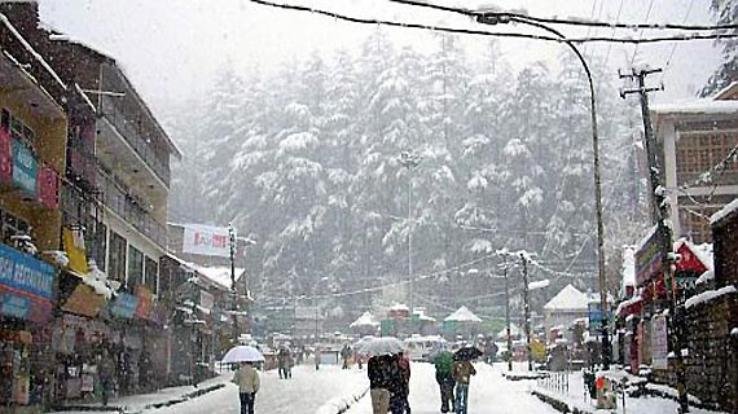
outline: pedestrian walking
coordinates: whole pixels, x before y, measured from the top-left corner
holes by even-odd
[[[455,396],[455,408],[456,414],[467,414],[468,393],[471,376],[476,375],[476,370],[469,360],[461,360],[455,362],[453,366],[453,377],[456,383]]]
[[[406,389],[405,380],[400,365],[401,356],[397,354],[391,357],[388,366],[387,376],[389,380],[390,402],[390,412],[393,414],[404,414],[406,407]]]
[[[441,399],[441,413],[448,413],[450,408],[455,411],[454,391],[455,381],[453,377],[453,370],[454,362],[452,353],[448,351],[440,351],[435,357],[433,361],[434,363],[436,380],[439,386]]]
[[[343,369],[349,369],[349,358],[351,357],[352,351],[348,344],[344,344],[343,348],[341,350],[341,355],[343,362],[342,370]]]
[[[314,349],[314,356],[313,354],[314,359],[315,369],[316,371],[319,370],[320,366],[321,351],[319,347],[316,346]]]
[[[106,346],[104,346],[100,357],[99,368],[99,376],[102,395],[102,400],[103,406],[108,406],[109,397],[113,387],[113,379],[115,375],[115,363],[111,354],[108,350]]]
[[[391,365],[396,365],[393,356],[385,355],[375,356],[370,357],[367,363],[367,373],[370,383],[370,395],[372,403],[372,410],[373,414],[388,414],[390,406],[390,388],[392,385],[392,377],[391,379],[392,370]]]
[[[411,410],[409,402],[409,387],[411,374],[410,361],[408,357],[401,352],[397,356],[397,361],[401,379],[402,383],[403,402],[404,408],[404,414],[411,414]]]
[[[260,385],[260,381],[258,373],[251,362],[243,362],[235,373],[232,382],[238,386],[239,390],[240,405],[241,409],[241,414],[254,414],[255,397],[259,390]]]
[[[291,378],[291,368],[293,364],[293,359],[290,350],[285,346],[280,348],[277,356],[278,360],[278,364],[279,376],[280,379],[286,379]]]

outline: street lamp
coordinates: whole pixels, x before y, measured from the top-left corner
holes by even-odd
[[[538,28],[553,34],[564,41],[578,58],[583,67],[588,80],[590,92],[590,100],[594,173],[594,182],[596,210],[597,232],[598,277],[600,292],[600,301],[603,312],[602,331],[602,356],[603,366],[605,370],[609,369],[610,359],[610,347],[608,329],[607,300],[604,249],[604,233],[602,203],[601,178],[599,156],[599,143],[597,125],[595,90],[591,72],[589,66],[578,48],[561,33],[555,29],[546,25],[517,16],[506,13],[480,11],[476,18],[479,23],[491,25],[514,23],[519,23]]]
[[[400,153],[399,163],[408,170],[408,280],[410,317],[412,321],[413,311],[414,313],[413,280],[412,257],[412,181],[411,170],[419,165],[421,160],[420,156],[411,151],[404,151]]]

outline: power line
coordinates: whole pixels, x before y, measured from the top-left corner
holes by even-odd
[[[647,21],[649,18],[653,7],[654,1],[655,0],[651,0],[649,4],[649,6],[647,10],[645,20]],[[636,43],[633,54],[630,64],[631,68],[633,66],[638,49],[639,44],[637,43]],[[643,33],[642,29],[639,34],[639,39],[642,38]]]
[[[464,29],[452,27],[367,18],[353,17],[326,10],[303,6],[283,3],[275,3],[264,0],[246,0],[253,3],[274,8],[311,13],[349,22],[368,25],[382,25],[386,26],[460,34],[525,39],[565,43],[606,42],[628,44],[651,43],[688,41],[699,40],[712,40],[726,38],[738,38],[738,33],[709,34],[699,33],[686,33],[675,35],[636,39],[626,38],[599,37],[563,38],[541,35],[537,35],[513,32],[495,32],[473,29]]]
[[[660,83],[662,83],[666,73],[670,67],[672,59],[678,46],[678,43],[674,43],[670,52],[669,56],[666,61],[664,65],[664,69],[661,75]],[[686,23],[688,19],[692,9],[695,0],[690,0],[683,21],[683,23]]]
[[[387,0],[395,3],[426,8],[455,13],[470,17],[475,17],[486,14],[495,14],[501,16],[506,16],[519,18],[543,23],[600,28],[616,28],[636,30],[646,29],[653,30],[676,30],[699,31],[712,31],[732,29],[737,29],[738,25],[734,24],[720,25],[692,25],[668,23],[630,23],[608,22],[597,20],[546,18],[531,16],[527,14],[501,11],[497,12],[450,7],[441,5],[413,0]],[[652,1],[649,9],[654,5]]]
[[[608,46],[604,61],[604,66],[607,67],[608,62],[612,47],[612,46],[611,42]],[[620,4],[618,10],[615,20],[619,20],[624,4],[624,0],[620,0]],[[616,32],[617,28],[613,27],[611,35],[612,36],[614,37]]]

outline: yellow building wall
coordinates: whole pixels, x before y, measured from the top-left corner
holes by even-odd
[[[67,133],[67,120],[61,107],[54,105],[55,110],[42,112],[39,108],[31,108],[25,100],[17,98],[17,95],[0,87],[0,108],[6,108],[15,116],[21,119],[30,128],[34,131],[36,138],[33,144],[39,163],[44,162],[56,170],[60,177],[64,177],[66,157]],[[36,200],[28,200],[22,192],[10,185],[0,189],[0,207],[12,214],[27,221],[32,228],[31,235],[38,250],[60,250],[61,209],[52,210],[45,208]],[[38,88],[37,93],[45,95],[41,98],[48,102],[52,102],[50,97]],[[48,104],[43,107],[49,108]]]

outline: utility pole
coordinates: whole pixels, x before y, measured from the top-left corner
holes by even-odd
[[[512,354],[513,350],[512,345],[511,331],[510,310],[509,283],[508,284],[507,260],[506,256],[503,256],[503,272],[505,288],[505,312],[506,324],[507,344],[507,348],[509,353],[508,364],[508,371],[512,371]]]
[[[662,269],[669,310],[669,347],[675,356],[675,371],[677,383],[678,400],[681,414],[689,412],[683,358],[681,353],[682,345],[680,331],[676,325],[678,308],[677,303],[676,284],[672,268],[674,257],[671,228],[666,224],[669,217],[669,207],[665,191],[665,184],[661,166],[658,158],[656,143],[650,118],[648,98],[648,93],[663,90],[663,86],[656,88],[648,88],[645,84],[646,77],[651,74],[658,73],[663,70],[646,68],[639,69],[633,68],[630,74],[619,74],[620,78],[627,78],[636,81],[636,87],[621,89],[620,94],[623,99],[628,95],[634,93],[639,95],[644,126],[644,138],[649,168],[649,175],[651,187],[652,219],[657,226],[657,231],[660,237],[662,256]]]
[[[524,326],[526,337],[526,348],[528,367],[528,372],[533,370],[532,362],[531,345],[530,321],[529,298],[527,263],[526,253],[522,252],[521,251],[520,256],[522,263],[523,282],[524,316],[525,319]],[[508,335],[509,333],[509,327],[508,329]]]
[[[409,311],[410,309],[409,315],[411,322],[414,312],[414,291],[412,253],[412,235],[413,231],[412,218],[412,169],[416,167],[420,164],[420,156],[412,152],[404,151],[400,155],[399,163],[408,169],[408,211],[407,215],[408,223],[408,269]]]
[[[235,274],[235,261],[236,239],[236,232],[232,224],[229,224],[228,228],[229,236],[229,252],[231,272],[230,276],[231,276],[232,314],[232,338],[234,346],[238,344],[239,335],[238,331],[236,310],[237,312],[237,296]]]

